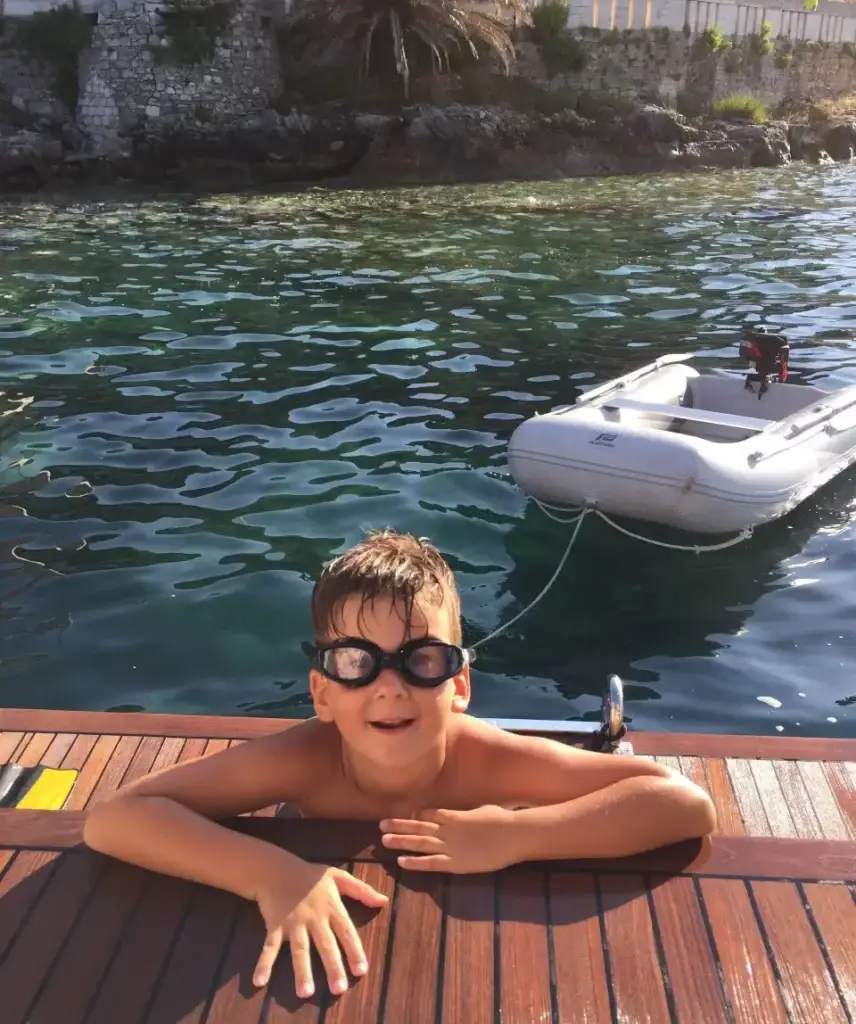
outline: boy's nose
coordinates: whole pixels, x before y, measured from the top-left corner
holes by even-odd
[[[375,691],[385,695],[394,696],[407,694],[406,683],[402,676],[394,669],[390,668],[384,668],[378,676],[375,682]]]

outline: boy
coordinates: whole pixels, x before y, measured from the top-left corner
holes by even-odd
[[[368,969],[360,939],[341,899],[346,895],[378,908],[387,898],[342,869],[307,863],[286,851],[210,821],[288,801],[305,817],[379,820],[385,846],[400,852],[399,866],[414,871],[489,872],[526,860],[623,856],[712,832],[717,824],[711,799],[690,781],[653,762],[583,751],[554,741],[511,734],[466,715],[470,694],[468,654],[462,647],[460,602],[452,571],[433,545],[387,529],[371,535],[327,566],[313,590],[312,609],[316,646],[309,681],[316,717],[280,732],[139,779],[90,810],[83,835],[88,846],[139,866],[232,891],[257,903],[268,933],[253,977],[256,985],[266,985],[282,944],[289,943],[298,996],[309,998],[314,992],[309,943],[318,949],[333,995],[348,988],[343,956],[355,976]]]

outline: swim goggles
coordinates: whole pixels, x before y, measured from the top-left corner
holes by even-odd
[[[398,651],[386,652],[375,644],[360,638],[343,638],[331,643],[314,647],[307,643],[302,644],[304,651],[323,674],[335,682],[350,688],[366,687],[376,680],[382,670],[386,668],[394,669],[411,685],[422,688],[434,688],[461,672],[464,666],[475,661],[474,652],[449,643],[429,638],[418,638],[405,643]]]

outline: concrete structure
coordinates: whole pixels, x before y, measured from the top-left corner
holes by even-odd
[[[764,19],[771,24],[773,37],[782,36],[793,39],[837,42],[856,41],[856,4],[822,0],[814,13],[804,12],[801,0],[768,0],[763,4],[734,3],[729,0],[571,0],[569,11],[570,28],[590,27],[608,30],[667,28],[679,32],[688,27],[693,35],[717,24],[724,36],[738,39],[759,31]]]

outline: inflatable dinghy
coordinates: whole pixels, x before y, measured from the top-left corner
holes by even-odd
[[[672,354],[585,392],[575,402],[522,422],[509,441],[508,462],[512,477],[523,490],[547,505],[586,507],[701,533],[723,533],[753,528],[782,516],[856,461],[856,384],[830,393],[808,385],[787,384],[787,339],[759,329],[749,333],[740,347],[741,355],[756,367],[755,373],[700,372],[687,364],[687,356]]]

